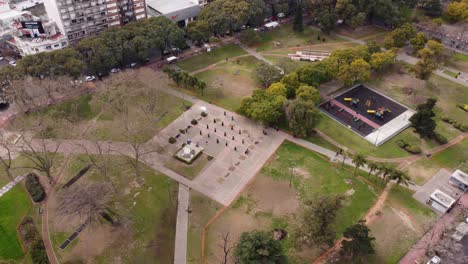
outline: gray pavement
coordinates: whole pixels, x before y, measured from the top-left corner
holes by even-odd
[[[179,184],[178,197],[177,219],[176,223],[175,246],[174,260],[174,264],[185,264],[187,256],[187,245],[188,225],[189,197],[189,193],[190,189],[186,186],[182,184]]]

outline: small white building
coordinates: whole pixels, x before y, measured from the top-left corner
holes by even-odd
[[[18,34],[8,41],[10,45],[14,46],[22,56],[30,55],[35,54],[42,52],[46,52],[65,48],[69,45],[67,37],[60,33],[58,28],[55,22],[46,22],[43,24],[41,24],[42,30],[40,31],[23,27],[19,29]]]
[[[462,171],[457,169],[457,170],[453,172],[449,180],[449,183],[457,187],[463,191],[468,191],[468,174]]]
[[[446,213],[447,212],[452,208],[455,203],[455,199],[454,199],[448,195],[438,189],[437,189],[430,195],[430,199],[428,202],[434,209],[442,213]]]
[[[464,238],[467,233],[468,235],[468,223],[462,222],[457,227],[454,233],[451,237],[455,240],[459,242]]]

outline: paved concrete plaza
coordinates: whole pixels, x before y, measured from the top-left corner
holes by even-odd
[[[165,150],[171,157],[188,139],[204,148],[204,153],[214,158],[192,182],[196,188],[222,204],[227,205],[231,203],[242,189],[255,175],[269,158],[283,142],[285,136],[273,129],[263,129],[263,127],[244,117],[209,104],[198,102],[182,115],[159,133],[158,141],[165,146]],[[176,144],[168,144],[169,137],[175,137],[179,135]],[[186,129],[189,125],[188,132],[184,134],[180,134],[180,129]],[[193,119],[199,120],[197,125],[190,125]],[[200,116],[203,111],[209,114],[205,117]]]

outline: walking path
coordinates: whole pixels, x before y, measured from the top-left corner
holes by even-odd
[[[190,189],[186,186],[182,184],[179,184],[178,196],[177,219],[176,225],[175,244],[174,260],[174,264],[185,264],[187,255],[187,245],[188,225],[189,203],[189,193]]]
[[[18,176],[12,181],[11,181],[3,187],[0,190],[0,197],[1,197],[14,187],[16,185],[20,182],[26,177],[24,176]]]
[[[270,61],[264,57],[259,53],[245,45],[241,43],[239,43],[239,46],[243,49],[248,53],[253,56],[259,60],[260,60],[268,64],[273,66],[277,69],[282,72],[284,72],[284,70],[279,67],[275,65]]]

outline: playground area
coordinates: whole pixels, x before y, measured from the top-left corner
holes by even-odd
[[[410,125],[409,119],[414,112],[406,107],[386,96],[362,84],[359,84],[332,98],[319,105],[319,108],[326,114],[364,138],[369,142],[377,146],[382,144],[403,130]]]

